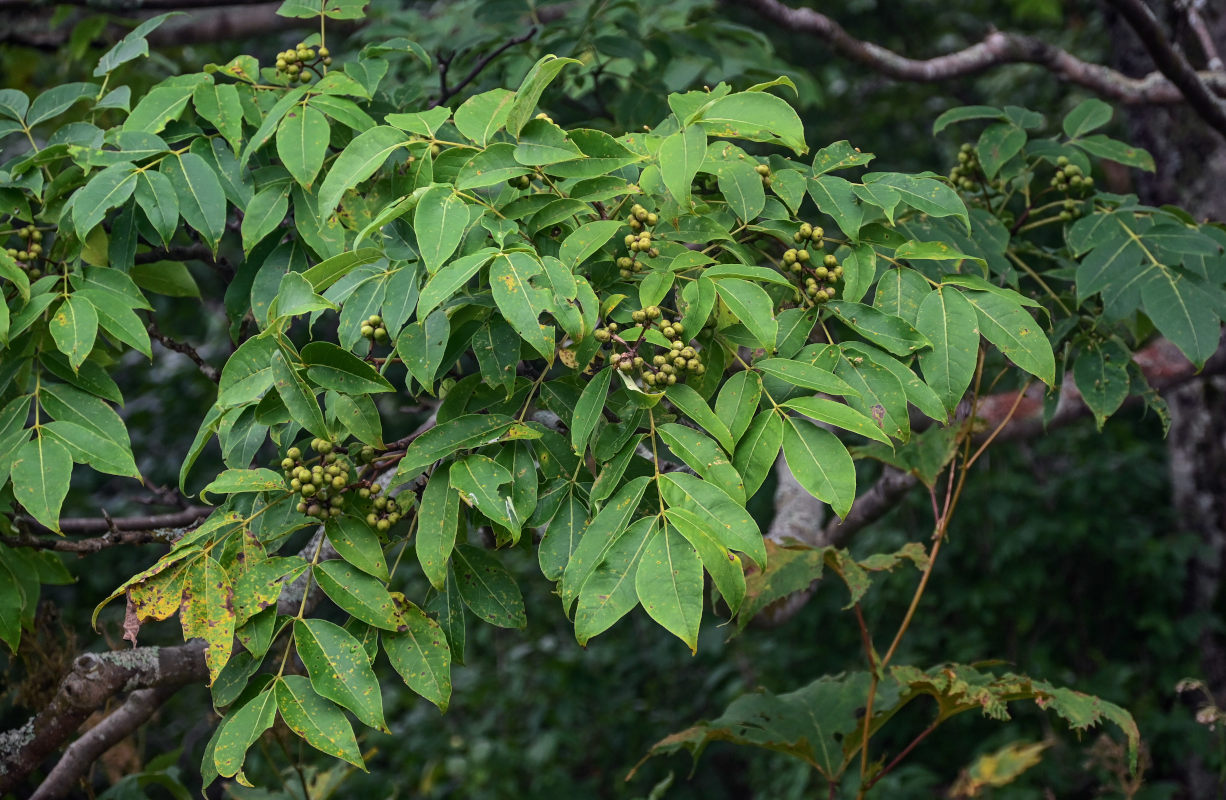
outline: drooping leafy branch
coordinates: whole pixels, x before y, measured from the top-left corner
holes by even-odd
[[[861,792],[872,783],[868,740],[906,697],[926,692],[963,710],[966,686],[984,687],[991,704],[1033,698],[1084,726],[1065,690],[1022,676],[983,676],[956,665],[957,684],[939,685],[939,673],[890,663],[918,605],[963,485],[984,448],[1007,433],[1033,386],[1060,388],[1068,372],[1100,425],[1130,397],[1163,408],[1135,359],[1158,333],[1199,369],[1219,347],[1226,237],[1221,229],[1096,188],[1093,158],[1152,169],[1151,156],[1098,133],[1112,111],[1098,100],[1078,106],[1049,137],[1042,116],[1015,107],[956,109],[935,123],[982,126],[949,176],[864,171],[874,157],[842,141],[809,153],[799,118],[781,96],[789,80],[672,94],[659,124],[627,134],[558,126],[537,108],[551,85],[588,78],[580,60],[544,56],[514,89],[485,90],[452,107],[402,108],[382,84],[395,59],[425,54],[407,40],[373,46],[336,63],[320,33],[260,64],[253,55],[164,80],[135,98],[116,71],[142,53],[159,17],[103,56],[94,82],[57,87],[37,97],[0,90],[2,232],[0,330],[0,500],[56,532],[74,468],[140,479],[110,368],[125,351],[151,357],[160,297],[202,297],[187,260],[227,270],[219,297],[235,348],[219,371],[216,398],[181,466],[179,488],[216,507],[107,599],[126,601],[125,634],[135,643],[142,625],[177,616],[185,639],[204,640],[201,669],[224,716],[203,758],[204,777],[240,780],[247,750],[279,719],[313,747],[362,767],[350,717],[383,730],[380,651],[411,690],[445,710],[469,615],[500,628],[523,628],[529,612],[502,550],[531,549],[584,644],[638,607],[694,651],[704,615],[729,613],[742,626],[766,606],[835,570],[861,603],[874,574],[911,560],[924,576],[889,650],[879,657],[865,628],[867,672],[860,695],[833,679],[821,684],[861,735],[844,740],[839,763],[815,764],[833,784],[859,753]],[[932,493],[934,540],[862,559],[830,547],[769,548],[747,507],[781,454],[800,486],[852,526],[859,507],[856,460],[887,464],[885,498],[917,481]],[[14,648],[31,625],[41,583],[63,579],[51,555],[25,546],[29,529],[0,547],[0,598],[18,613],[1,615],[0,638]],[[360,5],[287,2],[281,13],[301,19],[352,19]],[[196,477],[198,459],[216,440],[225,469]],[[30,758],[3,764],[11,786],[38,765]],[[419,569],[431,588],[414,596],[404,572]],[[423,413],[404,413],[396,399],[411,399]],[[1134,732],[1113,705],[1107,717]]]

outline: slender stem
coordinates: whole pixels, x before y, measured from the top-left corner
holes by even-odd
[[[865,785],[863,790],[866,792],[870,789],[882,778],[896,767],[913,749],[936,729],[943,720],[939,716],[914,739],[880,772],[875,776]]]

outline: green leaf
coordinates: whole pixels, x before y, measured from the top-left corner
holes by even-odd
[[[180,212],[185,222],[200,233],[215,252],[225,228],[227,210],[226,198],[217,174],[202,157],[190,152],[168,157],[162,162],[160,170],[168,178],[178,197]]]
[[[977,143],[977,152],[982,169],[989,180],[994,179],[1002,166],[1021,151],[1027,140],[1027,134],[1023,129],[1010,122],[1002,122],[987,127],[980,136]]]
[[[534,255],[518,251],[496,255],[490,270],[490,282],[494,299],[506,319],[529,345],[548,361],[552,362],[554,355],[554,328],[549,325],[542,325],[539,321],[540,314],[552,310],[555,304],[553,292],[533,284],[533,279],[542,273],[543,267]]]
[[[269,687],[237,709],[230,712],[222,722],[213,753],[216,769],[221,777],[233,777],[242,769],[248,749],[275,721],[277,706],[273,688]]]
[[[450,678],[451,654],[444,632],[438,623],[428,617],[416,606],[409,603],[403,610],[403,617],[407,625],[407,630],[400,634],[381,634],[381,642],[390,662],[411,689],[436,705],[441,711],[445,711],[448,705],[452,687]]]
[[[945,217],[952,216],[962,220],[969,234],[971,229],[968,212],[957,192],[939,180],[895,173],[873,173],[864,175],[864,183],[877,183],[888,186],[898,192],[905,202],[917,210],[933,217]]]
[[[379,685],[365,652],[360,643],[349,633],[339,626],[321,619],[297,619],[294,624],[294,639],[297,652],[308,672],[311,684],[317,693],[351,711],[364,723],[380,730],[386,731]]]
[[[873,301],[874,307],[889,315],[901,318],[915,326],[920,306],[931,290],[929,283],[919,271],[907,268],[895,268],[886,271],[878,282]]]
[[[1130,388],[1130,377],[1128,373],[1130,355],[1127,349],[1117,341],[1109,340],[1102,343],[1093,342],[1076,357],[1073,366],[1073,378],[1078,390],[1087,406],[1091,411],[1099,428],[1127,399]]]
[[[892,371],[868,355],[849,351],[841,354],[835,366],[836,374],[853,387],[857,394],[848,399],[848,404],[865,415],[881,422],[882,429],[889,435],[905,442],[911,434],[907,408],[908,400],[904,385]]]
[[[228,494],[248,492],[283,491],[287,488],[282,475],[269,469],[260,468],[256,469],[226,469],[201,491],[201,499],[208,503],[206,495],[210,492],[221,494]]]
[[[942,113],[934,122],[932,130],[933,135],[939,133],[950,125],[965,121],[984,119],[995,119],[1002,120],[1007,118],[1000,109],[988,106],[979,105],[952,108]]]
[[[598,252],[623,226],[622,220],[599,220],[579,226],[563,240],[558,257],[565,267],[573,271],[590,257]]]
[[[744,502],[746,497],[744,484],[728,457],[712,439],[690,427],[674,423],[667,423],[657,427],[657,433],[671,451],[700,476],[718,485],[731,497],[739,502]]]
[[[580,455],[586,450],[587,444],[604,410],[612,376],[613,368],[609,367],[600,371],[587,382],[576,403],[570,426],[572,450]]]
[[[796,398],[782,403],[785,407],[793,409],[809,417],[892,446],[891,440],[882,432],[880,425],[871,418],[845,404],[816,396]]]
[[[739,442],[733,458],[733,465],[741,476],[744,484],[746,497],[753,497],[764,482],[775,462],[780,451],[783,433],[781,418],[772,410],[759,412]]]
[[[432,389],[436,373],[442,364],[450,334],[450,321],[443,310],[434,310],[424,321],[408,325],[400,333],[397,343],[397,350],[410,373],[428,391]]]
[[[761,175],[754,170],[749,161],[735,161],[727,164],[716,176],[719,190],[738,218],[746,222],[753,220],[762,213],[765,203],[765,194]]]
[[[661,177],[666,187],[679,204],[684,208],[690,207],[691,185],[706,156],[706,135],[700,126],[691,126],[675,133],[666,138],[659,148],[658,160]]]
[[[262,190],[254,196],[248,205],[241,224],[241,233],[244,252],[249,253],[254,246],[277,229],[285,218],[288,210],[288,197],[284,187],[273,185]]]
[[[497,252],[492,248],[483,248],[482,250],[454,259],[433,274],[422,289],[417,304],[417,315],[419,319],[424,319],[441,304],[455,295],[458,290],[465,286],[474,275],[491,260]]]
[[[1161,333],[1173,342],[1198,369],[1217,351],[1221,332],[1221,323],[1212,299],[1185,276],[1177,274],[1168,268],[1163,267],[1155,270],[1156,276],[1147,283],[1143,297],[1143,306],[1146,313]]]
[[[1108,104],[1096,98],[1090,98],[1082,102],[1068,113],[1064,118],[1062,124],[1063,131],[1071,140],[1102,127],[1111,121],[1113,114],[1113,108]]]
[[[986,260],[960,252],[945,242],[921,242],[912,240],[900,245],[895,252],[895,258],[913,260],[958,261],[969,260],[986,267]]]
[[[271,322],[300,315],[325,310],[337,310],[337,305],[315,293],[310,282],[302,273],[289,271],[282,276],[276,295],[269,307],[269,317]]]
[[[377,126],[356,136],[337,157],[320,187],[318,194],[318,207],[320,218],[328,218],[336,208],[345,192],[371,176],[393,153],[408,143],[408,137],[401,130],[388,126]]]
[[[519,143],[514,147],[513,154],[514,161],[525,166],[542,166],[584,157],[582,151],[567,138],[567,133],[555,124],[545,119],[531,119],[524,127],[519,136]]]
[[[793,108],[786,101],[765,92],[741,92],[727,95],[712,102],[699,111],[699,119],[708,134],[712,136],[775,143],[788,147],[798,154],[804,154],[808,149],[804,140],[803,124]]]
[[[459,494],[450,487],[449,478],[450,465],[444,465],[433,472],[422,495],[416,538],[416,552],[424,573],[436,589],[442,590],[447,575],[448,563],[455,544],[459,517]]]
[[[302,105],[285,115],[277,129],[276,138],[277,152],[283,164],[298,183],[309,189],[322,166],[328,147],[330,135],[330,127],[323,113],[308,105]]]
[[[388,580],[389,576],[386,558],[377,535],[365,522],[349,515],[342,515],[338,517],[332,517],[325,521],[325,532],[329,541],[337,552],[346,562],[383,581]]]
[[[512,482],[512,474],[506,467],[483,455],[473,454],[457,460],[451,466],[449,477],[451,487],[459,493],[461,499],[467,506],[475,508],[496,524],[517,534],[523,524],[513,506],[509,491],[501,491],[499,487]]]
[[[88,233],[104,218],[107,211],[123,204],[130,198],[136,187],[138,174],[134,165],[130,163],[118,163],[110,166],[95,174],[74,197],[72,213],[73,226],[79,238],[84,241]]]
[[[156,134],[163,130],[170,121],[179,117],[196,88],[194,84],[155,87],[147,92],[132,110],[123,123],[122,130],[126,132],[136,131]]]
[[[701,522],[725,547],[744,553],[760,566],[765,565],[766,555],[761,532],[753,518],[745,508],[730,497],[723,489],[696,476],[678,472],[664,474],[659,480],[659,488],[669,508],[681,508],[695,515]]]
[[[464,602],[475,615],[493,625],[505,628],[524,628],[527,624],[522,595],[511,574],[491,555],[482,549],[461,543],[456,548],[453,556],[455,577],[460,595]]]
[[[460,133],[480,146],[484,147],[491,137],[505,124],[516,96],[514,92],[499,88],[476,95],[468,99],[456,110],[453,121]]]
[[[199,288],[185,264],[178,261],[160,261],[134,265],[128,273],[132,280],[143,289],[170,297],[192,297],[197,298],[201,296]]]
[[[591,638],[609,628],[638,604],[635,579],[649,537],[656,527],[655,518],[645,518],[637,521],[623,531],[619,531],[603,550],[600,561],[590,573],[580,591],[575,616],[575,630],[577,642],[584,647]]]
[[[927,347],[931,347],[931,342],[910,324],[901,318],[889,315],[871,306],[843,301],[830,301],[825,305],[835,316],[865,338],[869,342],[895,354],[905,356]]]
[[[807,181],[806,188],[819,210],[828,215],[837,223],[841,231],[851,240],[857,239],[863,219],[862,201],[854,190],[854,185],[842,178],[831,175],[819,175]]]
[[[278,351],[273,353],[270,360],[273,380],[273,384],[293,419],[317,437],[330,439],[330,435],[314,393],[301,378],[293,367],[287,363],[283,354]]]
[[[509,143],[502,142],[494,144],[479,152],[462,167],[456,177],[456,190],[463,190],[494,186],[510,179],[531,173],[532,170],[522,165],[516,158],[517,148]]]
[[[389,124],[424,137],[433,137],[438,130],[451,116],[450,110],[445,106],[439,106],[422,112],[400,113],[386,114],[385,121]]]
[[[332,703],[319,696],[311,686],[308,677],[297,675],[285,675],[276,681],[275,690],[278,709],[287,726],[309,744],[327,755],[342,759],[362,769],[366,769],[349,721],[341,710]]]
[[[709,433],[730,453],[734,448],[735,443],[731,432],[723,420],[713,412],[706,402],[696,390],[687,384],[677,383],[667,388],[666,396],[673,405]]]
[[[61,444],[67,447],[74,461],[88,464],[99,472],[137,478],[141,477],[134,461],[133,455],[128,448],[76,423],[64,420],[56,420],[42,425],[41,430],[45,431]]]
[[[1099,134],[1072,139],[1069,143],[1082,149],[1091,155],[1119,163],[1128,166],[1133,166],[1151,172],[1155,172],[1155,166],[1153,158],[1146,150],[1130,146],[1124,143]]]
[[[517,137],[536,111],[536,107],[542,93],[567,64],[580,64],[578,60],[570,58],[559,58],[553,55],[546,55],[537,61],[525,77],[515,94],[506,116],[506,129],[512,136]]]
[[[932,344],[931,350],[920,353],[919,362],[927,383],[938,395],[947,411],[952,413],[964,395],[974,375],[978,354],[979,339],[978,316],[974,308],[958,290],[942,286],[929,293],[921,303],[916,319],[916,327]]]
[[[650,477],[641,476],[623,484],[585,528],[577,544],[573,548],[562,575],[561,595],[564,607],[569,609],[592,573],[603,560],[608,549],[627,528],[650,482]]]
[[[734,441],[738,440],[751,423],[762,394],[762,382],[760,376],[748,369],[730,376],[720,390],[715,406],[716,415],[722,420],[727,420],[728,427]]]
[[[308,344],[301,350],[301,358],[307,369],[307,376],[318,386],[347,394],[377,393],[394,391],[393,385],[368,363],[330,342],[316,341]]]
[[[68,359],[74,371],[79,368],[93,349],[98,327],[98,317],[94,307],[86,298],[79,297],[74,294],[69,296],[59,307],[47,325],[57,347]]]
[[[815,365],[796,360],[773,358],[754,362],[753,367],[793,385],[829,394],[844,396],[858,396],[858,392],[846,382],[831,372]]]
[[[978,292],[967,292],[964,296],[974,307],[979,316],[979,331],[1014,364],[1037,377],[1049,386],[1053,385],[1055,376],[1055,358],[1050,343],[1037,323],[1020,305],[994,293]]]
[[[376,262],[382,257],[382,253],[374,248],[363,248],[345,252],[325,260],[306,270],[302,275],[309,280],[315,292],[323,292],[343,277],[359,267]]]
[[[806,420],[789,416],[783,430],[783,451],[789,467],[801,486],[818,499],[831,505],[832,510],[841,518],[845,518],[855,498],[856,476],[851,456],[835,435]]]
[[[740,279],[724,279],[716,282],[716,289],[720,297],[736,317],[749,331],[767,353],[773,350],[777,338],[778,324],[773,312],[774,304],[770,297],[760,285]]]
[[[13,488],[14,497],[37,522],[59,533],[58,517],[64,500],[67,494],[72,468],[72,461],[69,451],[56,441],[40,434],[18,447],[9,470]]]
[[[404,624],[393,599],[381,581],[343,561],[331,560],[314,565],[313,576],[325,594],[344,611],[366,623],[383,630],[394,631],[401,630]]]
[[[439,424],[420,435],[410,444],[398,468],[392,485],[397,485],[415,477],[431,464],[440,459],[462,450],[496,442],[514,424],[514,420],[506,416],[491,414],[469,414],[453,418]]]
[[[433,276],[456,250],[467,228],[470,217],[467,203],[456,196],[450,186],[435,186],[426,191],[419,200],[414,216],[414,227],[422,259],[429,274]]]
[[[205,119],[211,121],[237,155],[241,151],[243,111],[238,91],[233,84],[218,84],[211,81],[195,85],[192,97],[194,106],[198,114]]]
[[[811,175],[815,177],[831,171],[864,165],[873,160],[874,155],[863,153],[845,140],[841,140],[822,148],[815,153],[811,169]]]
[[[697,551],[689,541],[672,527],[666,525],[661,527],[648,539],[635,576],[636,594],[645,611],[663,627],[686,643],[695,655],[703,605],[703,565]]]
[[[184,12],[176,11],[155,16],[145,20],[122,38],[102,56],[92,74],[95,77],[101,77],[123,64],[148,54],[147,36],[169,18],[183,15]]]

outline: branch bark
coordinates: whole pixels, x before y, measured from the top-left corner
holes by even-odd
[[[1213,95],[1197,73],[1184,57],[1174,46],[1149,8],[1139,0],[1106,0],[1107,4],[1118,12],[1138,36],[1155,64],[1162,73],[1183,95],[1192,109],[1217,132],[1226,138],[1226,109]]]
[[[146,647],[111,652],[82,654],[74,662],[73,669],[63,680],[56,695],[49,704],[22,727],[0,734],[0,795],[14,791],[45,759],[77,730],[87,717],[120,692],[146,689],[173,690],[190,683],[206,680],[208,675],[203,657],[204,641],[196,640],[184,645],[164,648]],[[110,730],[120,729],[118,721]]]
[[[1194,107],[1193,99],[1185,94],[1183,83],[1174,82],[1165,72],[1155,71],[1141,78],[1134,78],[1104,66],[1087,62],[1037,37],[992,30],[979,42],[963,49],[928,59],[912,59],[876,44],[855,38],[831,18],[811,8],[793,8],[777,0],[746,0],[741,4],[776,24],[809,34],[824,41],[840,55],[896,80],[912,82],[935,82],[978,74],[1005,64],[1034,64],[1067,81],[1124,104],[1173,104],[1187,102]],[[1200,87],[1226,97],[1226,73],[1219,70],[1193,73]]]

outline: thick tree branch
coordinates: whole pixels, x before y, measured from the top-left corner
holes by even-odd
[[[175,686],[159,686],[132,692],[121,706],[71,744],[59,761],[31,796],[31,800],[55,800],[69,795],[77,782],[105,752],[145,723],[181,687]]]
[[[1140,0],[1106,0],[1107,4],[1118,12],[1138,36],[1157,67],[1180,91],[1194,111],[1222,136],[1226,138],[1226,109],[1213,95],[1194,69],[1174,46],[1148,7]]]
[[[196,640],[187,644],[169,648],[147,647],[112,652],[83,654],[75,660],[72,671],[63,679],[55,696],[45,708],[19,728],[0,734],[0,795],[14,791],[55,750],[71,737],[87,717],[120,692],[147,689],[172,689],[207,679],[208,673],[203,657],[204,641]]]
[[[929,59],[911,59],[878,45],[855,38],[831,18],[811,8],[793,8],[777,0],[745,0],[743,5],[775,23],[822,39],[841,55],[889,77],[908,82],[935,82],[977,74],[1005,64],[1027,63],[1041,66],[1061,78],[1124,104],[1170,104],[1191,102],[1180,86],[1160,71],[1138,79],[1100,65],[1087,62],[1037,37],[992,31],[979,42],[964,49]],[[1219,95],[1226,96],[1226,72],[1209,71],[1196,74],[1198,82]]]

